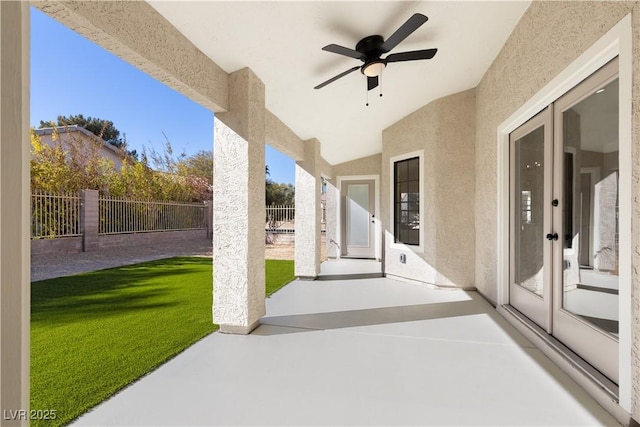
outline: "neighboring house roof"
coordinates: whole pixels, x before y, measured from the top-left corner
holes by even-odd
[[[52,135],[55,130],[60,134],[75,132],[79,132],[91,138],[95,138],[99,139],[103,143],[103,147],[111,151],[115,154],[124,159],[124,154],[122,150],[115,146],[103,140],[91,132],[84,128],[78,125],[66,125],[68,126],[48,127],[38,129],[34,129],[34,133],[39,136],[48,135]]]

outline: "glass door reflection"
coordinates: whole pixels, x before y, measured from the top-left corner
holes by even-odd
[[[562,308],[610,334],[618,335],[618,279],[619,259],[618,236],[619,164],[618,131],[618,80],[616,79],[563,112],[563,139],[564,143],[563,176],[563,208],[562,212],[563,234],[563,295]]]
[[[544,270],[543,249],[544,241],[541,237],[544,233],[543,223],[544,167],[545,137],[543,125],[530,133],[516,140],[513,146],[515,158],[515,183],[512,196],[516,202],[514,218],[514,248],[515,252],[514,275],[514,283],[539,296],[543,296],[544,282]]]

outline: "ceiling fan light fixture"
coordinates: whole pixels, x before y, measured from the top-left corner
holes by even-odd
[[[381,61],[375,61],[365,65],[362,71],[366,76],[371,77],[377,77],[381,75],[386,66],[386,63]]]
[[[379,86],[380,78],[388,63],[424,60],[432,59],[437,52],[436,48],[411,51],[390,54],[383,59],[381,55],[389,52],[426,22],[429,18],[419,13],[415,13],[386,40],[380,35],[370,35],[357,42],[355,50],[350,48],[334,44],[325,45],[322,50],[362,61],[361,65],[355,66],[314,87],[314,89],[319,89],[359,69],[363,75],[367,76],[367,92]]]

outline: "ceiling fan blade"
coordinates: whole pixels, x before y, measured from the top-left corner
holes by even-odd
[[[360,68],[360,66],[356,66],[352,68],[320,84],[313,88],[315,89],[319,89],[339,79],[356,70]]]
[[[342,55],[350,57],[356,59],[364,59],[364,55],[358,51],[334,44],[330,44],[322,48],[322,50]]]
[[[412,33],[428,20],[427,16],[417,13],[413,15],[399,28],[384,42],[381,48],[384,53],[389,52]]]
[[[393,54],[388,55],[386,59],[384,60],[386,63],[408,61],[421,60],[426,59],[430,59],[434,57],[438,49],[434,48],[435,49],[429,49],[414,51],[404,52]]]
[[[377,87],[379,83],[379,80],[377,76],[375,77],[367,77],[367,90],[369,91]]]

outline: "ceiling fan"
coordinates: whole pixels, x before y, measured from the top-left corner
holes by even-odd
[[[322,50],[350,57],[362,61],[363,65],[356,66],[318,85],[313,89],[319,89],[349,74],[358,69],[367,77],[367,91],[371,90],[378,86],[380,76],[388,63],[429,59],[435,56],[437,48],[389,54],[386,58],[381,58],[381,55],[389,52],[428,20],[426,16],[416,12],[385,41],[381,35],[373,35],[365,37],[356,44],[355,50],[334,44],[326,45]]]

